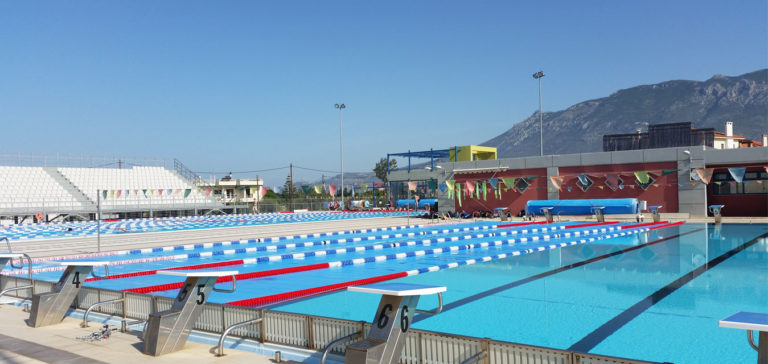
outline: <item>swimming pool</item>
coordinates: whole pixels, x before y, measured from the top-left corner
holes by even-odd
[[[202,216],[174,217],[150,219],[134,219],[101,222],[100,233],[105,235],[116,234],[171,231],[250,226],[299,222],[312,222],[413,215],[413,212],[402,211],[372,212],[325,212],[289,213],[270,213]],[[97,225],[94,221],[82,222],[46,223],[14,225],[0,225],[0,237],[4,236],[13,241],[20,241],[34,239],[47,239],[92,236],[97,235]]]
[[[687,224],[680,226],[623,223],[606,225],[567,223],[502,226],[489,221],[446,226],[402,227],[398,229],[262,240],[138,250],[108,257],[117,264],[109,269],[116,279],[87,282],[94,287],[139,291],[173,297],[177,291],[175,278],[152,274],[153,270],[177,267],[237,270],[252,277],[239,280],[236,294],[213,294],[209,300],[240,305],[270,305],[276,310],[357,320],[370,320],[379,297],[338,290],[345,284],[383,279],[447,286],[444,312],[432,317],[417,316],[412,327],[600,354],[679,363],[754,362],[755,353],[746,343],[744,331],[717,328],[717,321],[737,311],[766,311],[768,304],[768,225],[721,225]],[[60,272],[36,272],[36,278],[56,280]],[[428,296],[419,303],[424,308],[435,307],[436,299]],[[294,292],[305,292],[309,298],[285,302]],[[35,269],[57,268],[46,264],[35,264]]]

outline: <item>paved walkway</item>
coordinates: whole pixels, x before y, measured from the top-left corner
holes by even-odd
[[[99,364],[97,363],[209,363],[223,364],[238,363],[261,364],[274,363],[273,359],[262,355],[231,349],[225,351],[225,357],[216,357],[213,353],[214,347],[198,343],[188,342],[184,350],[158,357],[143,355],[143,343],[135,334],[114,332],[109,339],[91,342],[77,339],[77,337],[84,337],[99,330],[99,324],[91,324],[91,327],[83,328],[79,326],[80,320],[66,317],[61,324],[39,328],[28,327],[26,321],[30,315],[18,307],[4,304],[0,308],[0,358],[0,362],[18,364],[25,363]]]

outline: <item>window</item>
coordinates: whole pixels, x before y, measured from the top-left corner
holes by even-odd
[[[714,173],[713,178],[712,190],[714,195],[754,194],[768,194],[768,173],[761,171],[751,171],[745,173],[742,183],[735,182],[729,172],[718,172]]]
[[[515,186],[517,189],[521,194],[525,192],[529,187],[531,185],[524,179],[526,178],[520,177],[522,178],[517,178],[517,180],[515,184]]]
[[[584,192],[586,192],[590,187],[594,185],[594,182],[586,175],[579,175],[577,179],[576,185]]]
[[[616,184],[614,185],[610,184],[607,178],[604,185],[606,186],[613,191],[615,191],[618,189],[622,189],[624,184],[624,182],[622,178],[621,177],[617,177]]]

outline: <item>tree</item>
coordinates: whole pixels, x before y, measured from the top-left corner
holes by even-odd
[[[288,175],[285,182],[281,192],[281,196],[285,199],[289,199],[291,191],[291,187],[293,187],[293,194],[294,198],[298,196],[298,193],[297,186],[293,185],[293,183],[290,175]]]
[[[387,158],[381,158],[379,162],[377,162],[373,170],[375,174],[379,179],[385,183],[387,182]],[[392,159],[389,162],[389,170],[393,170],[397,168],[397,164],[396,160]]]

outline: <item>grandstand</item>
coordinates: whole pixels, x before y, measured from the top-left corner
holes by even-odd
[[[0,219],[9,219],[15,222],[44,220],[48,221],[73,215],[85,218],[94,218],[100,205],[102,213],[110,217],[137,217],[160,216],[200,213],[223,208],[223,204],[215,199],[209,192],[194,185],[191,172],[178,161],[174,160],[174,170],[159,166],[132,165],[126,169],[124,162],[111,163],[118,167],[108,167],[0,166]]]

